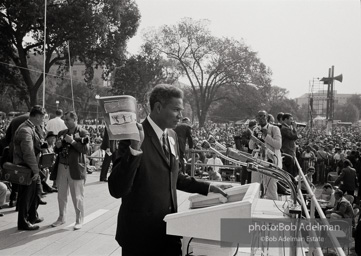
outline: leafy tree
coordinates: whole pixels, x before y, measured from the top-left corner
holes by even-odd
[[[167,83],[172,84],[178,77],[178,73],[174,70],[172,61],[166,60],[155,54],[149,44],[145,44],[143,47],[143,51],[138,55],[134,55],[125,60],[120,66],[116,67],[114,74],[114,79],[112,87],[112,91],[114,94],[125,95],[123,94],[130,95],[136,98],[139,105],[141,105],[145,115],[149,113],[149,110],[147,104],[147,98],[149,90],[159,83]]]
[[[345,103],[347,104],[340,105],[336,105],[335,107],[334,116],[334,120],[340,120],[344,122],[354,122],[358,121],[359,111],[355,105],[353,104]]]
[[[304,122],[306,122],[310,121],[309,118],[310,111],[309,109],[309,105],[307,104],[303,104],[301,105],[303,106],[299,107],[298,114],[299,115],[297,115],[299,119],[296,121]],[[316,114],[314,110],[313,116],[312,114],[313,118],[317,117],[316,116]]]
[[[261,62],[256,53],[242,42],[227,38],[219,38],[212,36],[208,28],[206,21],[195,21],[189,18],[185,18],[175,25],[171,26],[166,25],[160,28],[159,31],[150,31],[145,36],[146,41],[152,45],[158,52],[168,58],[176,61],[179,69],[188,80],[192,88],[195,101],[196,112],[200,125],[203,126],[209,109],[212,103],[226,98],[219,88],[226,86],[233,87],[240,91],[253,83],[264,97],[270,87],[271,79],[271,71]]]
[[[288,93],[287,89],[276,86],[272,86],[270,90],[269,97],[269,113],[271,113],[276,119],[276,117],[279,112],[290,113],[293,115],[295,120],[300,120],[304,118],[299,112],[299,108],[298,105],[295,100],[287,98]]]
[[[72,61],[79,60],[87,65],[86,74],[86,82],[90,82],[93,77],[93,67],[103,66],[111,70],[112,66],[122,60],[127,40],[135,34],[140,17],[137,6],[133,0],[84,0],[70,1],[48,0],[46,27],[46,53],[45,74],[56,63],[68,59],[68,44],[70,49],[70,54]],[[29,70],[28,58],[30,54],[39,55],[44,55],[44,0],[31,0],[27,1],[17,0],[3,0],[0,4],[0,35],[3,53],[7,59],[18,67],[27,91],[29,106],[37,104],[37,93],[43,81],[43,75],[39,74],[34,80]],[[16,85],[16,90],[21,91],[20,87]]]
[[[266,101],[265,99],[256,88],[251,87],[246,87],[235,88],[231,87],[226,87],[219,89],[224,91],[225,99],[220,101],[213,106],[211,111],[209,115],[212,120],[216,122],[222,122],[235,121],[248,118],[254,118],[259,109],[268,109],[266,105]]]
[[[105,87],[96,85],[90,90],[85,82],[73,81],[74,99],[74,104],[76,112],[79,116],[79,119],[87,119],[91,118],[95,119],[97,116],[97,107],[98,103],[95,98],[96,95],[105,96],[111,95],[110,88]],[[53,92],[49,91],[47,96],[48,100],[53,105],[47,107],[47,111],[55,113],[56,108],[55,101],[59,100],[59,107],[65,111],[73,110],[72,94],[70,89],[71,85],[69,80],[58,80],[55,87]],[[100,117],[102,113],[98,112],[98,117]]]
[[[360,120],[361,104],[361,95],[354,94],[356,95],[352,95],[347,101],[347,104],[352,106],[353,110],[355,113],[355,117],[356,121]]]

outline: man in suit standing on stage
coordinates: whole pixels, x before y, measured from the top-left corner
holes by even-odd
[[[259,153],[257,152],[258,157],[265,161],[271,162],[278,167],[282,168],[282,158],[280,149],[282,145],[282,139],[280,130],[277,126],[267,123],[267,111],[259,111],[256,118],[259,125],[255,127],[253,131],[255,136],[266,145],[266,149],[262,148]],[[277,187],[277,180],[273,178],[254,172],[252,174],[252,182],[260,182],[263,186],[264,194],[265,198],[274,200],[278,200]],[[257,141],[252,137],[249,143],[249,149],[257,149]]]
[[[282,117],[282,121],[283,121],[281,129],[282,141],[282,149],[281,147],[282,152],[291,156],[292,157],[286,156],[285,155],[284,164],[284,169],[288,172],[295,178],[298,174],[295,164],[295,160],[294,159],[296,156],[296,143],[295,143],[298,138],[297,130],[297,126],[295,122],[294,121],[293,116],[289,113],[285,113]]]
[[[151,112],[141,125],[137,123],[140,137],[140,141],[131,140],[125,141],[120,141],[118,149],[119,157],[114,164],[112,172],[109,177],[108,182],[110,194],[116,198],[122,198],[122,203],[119,212],[116,239],[121,246],[123,256],[142,256],[146,255],[181,256],[181,237],[166,235],[166,224],[163,220],[166,215],[177,212],[177,189],[192,193],[198,193],[206,195],[210,192],[220,193],[227,196],[220,188],[204,181],[198,181],[191,177],[183,175],[179,169],[180,155],[177,136],[173,130],[182,118],[183,102],[183,92],[178,88],[168,85],[157,85],[152,91],[149,99]]]

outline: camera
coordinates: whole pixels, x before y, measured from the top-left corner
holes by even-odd
[[[41,149],[47,149],[48,147],[48,143],[46,142],[42,142],[40,146]]]
[[[79,137],[75,136],[74,139],[76,142],[79,142],[83,144],[88,144],[89,142],[89,137]]]

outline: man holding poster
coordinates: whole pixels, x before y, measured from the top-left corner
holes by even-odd
[[[210,192],[215,192],[227,196],[223,190],[216,186],[204,181],[199,181],[191,177],[183,175],[179,169],[179,149],[177,135],[173,130],[182,118],[183,102],[183,92],[178,88],[168,85],[157,85],[152,91],[149,99],[151,112],[141,125],[137,123],[137,128],[139,139],[124,140],[120,141],[118,149],[119,156],[114,165],[108,180],[110,194],[116,198],[122,198],[122,203],[119,212],[116,239],[121,246],[123,256],[157,255],[172,256],[181,256],[181,237],[166,235],[166,225],[163,218],[168,214],[177,212],[177,189],[192,193],[198,193],[206,195]]]

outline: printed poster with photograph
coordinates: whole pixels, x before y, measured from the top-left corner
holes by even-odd
[[[136,127],[137,117],[137,103],[135,98],[131,96],[127,95],[121,95],[119,96],[112,96],[100,97],[99,100],[100,107],[103,114],[110,140],[126,140],[131,139],[140,141],[137,125]]]

